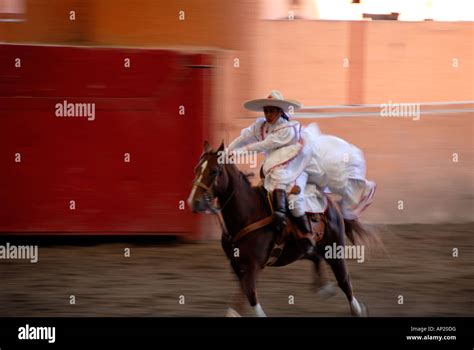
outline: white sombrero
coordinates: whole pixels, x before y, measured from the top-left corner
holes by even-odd
[[[292,100],[285,100],[282,95],[279,91],[273,90],[268,95],[266,98],[250,100],[244,103],[244,108],[253,111],[257,111],[261,112],[264,106],[268,106],[277,107],[281,108],[284,112],[289,112],[290,107],[293,107],[293,110],[296,110],[302,107],[302,104],[300,102]]]

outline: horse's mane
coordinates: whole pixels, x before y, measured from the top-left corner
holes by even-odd
[[[235,164],[228,164],[227,167],[227,169],[234,173],[237,173],[239,180],[240,178],[243,182],[245,184],[249,187],[252,187],[252,185],[249,180],[248,177],[252,176],[252,174],[246,174],[239,169]]]
[[[262,186],[252,186],[252,190],[259,196],[262,202],[263,203],[267,203],[268,200],[267,195],[267,190]]]
[[[248,178],[252,175],[250,174],[245,174],[244,172],[240,171],[239,170],[239,174],[240,176],[243,180],[248,186],[252,186],[252,185],[249,179]]]
[[[249,179],[249,177],[251,177],[255,174],[249,173],[251,174],[247,174],[240,170],[235,164],[231,164],[229,168],[228,169],[232,172],[236,172],[240,181],[248,190],[256,195],[261,201],[261,203],[267,203],[267,193],[266,189],[262,186],[261,185],[253,186]]]
[[[249,190],[253,192],[254,194],[260,198],[262,204],[263,203],[267,203],[267,190],[261,185],[253,186],[248,178],[254,175],[252,174],[247,174],[239,170],[239,176],[241,179],[241,181],[247,185]]]

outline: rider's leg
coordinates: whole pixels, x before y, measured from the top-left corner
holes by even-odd
[[[364,180],[365,184],[364,190],[360,198],[359,202],[353,211],[355,215],[360,216],[361,214],[373,201],[374,196],[376,188],[376,183],[372,181],[366,180]]]
[[[293,188],[289,189],[288,201],[288,205],[291,212],[294,217],[299,217],[305,215],[305,201],[304,192],[307,184],[308,176],[307,172],[302,172],[296,179],[295,183]]]
[[[335,191],[342,196],[342,210],[344,218],[351,220],[358,219],[362,212],[372,201],[376,186],[374,182],[366,180],[366,164],[364,156],[361,150],[353,146],[348,152],[345,164],[344,171],[347,177],[345,182],[340,191]]]
[[[283,186],[276,186],[273,192],[273,198],[272,202],[273,208],[273,213],[276,224],[277,230],[281,230],[287,225],[286,218],[286,192]]]
[[[294,217],[294,221],[297,227],[301,234],[298,237],[298,242],[302,247],[304,251],[308,253],[311,252],[313,247],[314,247],[315,243],[306,214],[305,207],[304,191],[306,187],[308,176],[307,172],[303,172],[296,180],[295,189],[288,194],[289,207],[291,212]]]
[[[376,186],[374,182],[362,179],[349,179],[347,185],[341,193],[342,197],[342,207],[343,215],[345,219],[353,220],[358,218],[361,214],[364,209],[372,203],[375,190]]]
[[[311,231],[310,230],[308,219],[306,215],[303,215],[298,217],[294,217],[294,221],[298,229],[300,234],[297,234],[298,243],[301,247],[305,253],[311,253],[315,245],[315,241]]]
[[[275,167],[270,173],[266,174],[264,181],[264,188],[272,194],[272,200],[273,216],[276,229],[279,231],[283,230],[287,224],[286,213],[287,204],[286,199],[286,192],[287,186],[282,180],[285,175],[285,167]]]

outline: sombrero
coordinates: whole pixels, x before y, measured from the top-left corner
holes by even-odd
[[[268,106],[277,107],[281,108],[284,112],[289,112],[290,107],[293,107],[293,110],[296,110],[302,107],[302,104],[300,102],[293,100],[285,100],[282,95],[279,91],[273,90],[268,94],[266,98],[257,99],[246,101],[243,106],[247,109],[253,111],[257,111],[261,112],[264,106]]]

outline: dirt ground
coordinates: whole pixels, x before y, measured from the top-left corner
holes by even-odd
[[[218,240],[190,243],[118,243],[71,245],[40,245],[38,264],[16,260],[0,260],[0,316],[223,316],[237,285]],[[367,252],[365,262],[348,261],[356,297],[368,306],[370,316],[474,316],[474,223],[455,225],[406,225],[374,226],[380,233],[387,251],[384,256],[375,252]],[[340,289],[331,299],[324,299],[314,291],[312,262],[299,261],[285,267],[270,267],[265,269],[259,281],[258,288],[261,303],[268,316],[350,316],[349,307]],[[124,248],[131,248],[130,257],[124,257]],[[75,305],[70,304],[70,295],[75,295]],[[453,257],[453,248],[458,248],[459,256]],[[294,304],[289,304],[289,296],[294,296]],[[399,295],[403,295],[403,304],[399,304]],[[179,302],[184,295],[184,304]]]

